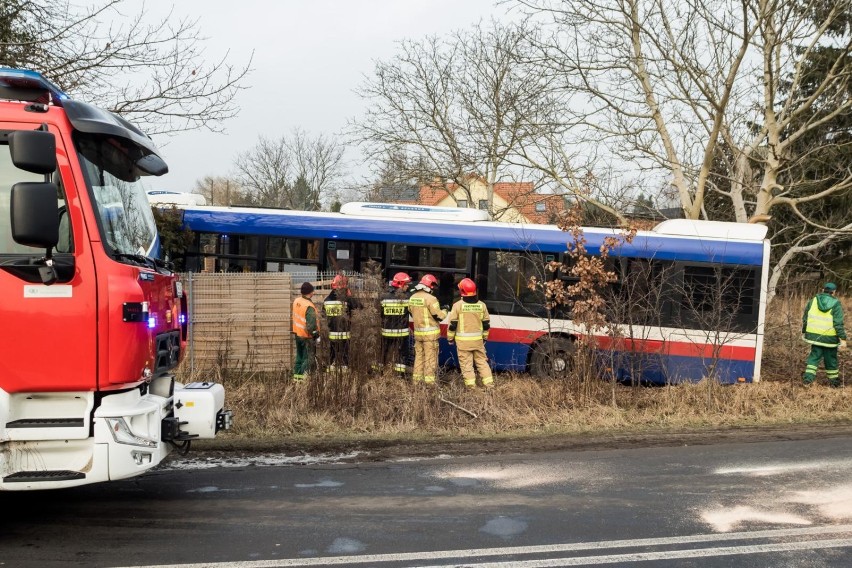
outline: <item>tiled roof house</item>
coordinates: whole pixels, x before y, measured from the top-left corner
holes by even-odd
[[[491,211],[493,219],[506,222],[533,223],[539,224],[554,223],[559,213],[565,209],[565,201],[561,195],[535,193],[533,182],[499,182],[494,185],[494,193]],[[470,199],[472,203],[468,203],[468,195],[462,187],[454,183],[424,185],[420,187],[418,199],[398,199],[396,203],[416,203],[422,205],[450,207],[469,207],[488,210],[488,199],[486,183],[479,179],[472,179],[470,186]]]

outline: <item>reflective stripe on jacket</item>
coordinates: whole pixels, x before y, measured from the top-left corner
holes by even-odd
[[[448,340],[454,340],[460,342],[468,342],[488,339],[490,316],[484,303],[480,301],[474,302],[467,302],[460,300],[454,304],[449,316],[449,324],[447,334]]]
[[[335,289],[330,292],[324,301],[322,305],[329,333],[329,339],[350,339],[351,319],[354,311],[361,309],[362,305],[358,300],[352,297],[351,293],[347,290],[339,289]]]
[[[419,290],[411,296],[408,302],[408,308],[412,317],[415,337],[420,337],[437,338],[440,334],[440,329],[439,322],[445,318],[447,314],[440,307],[438,300],[431,294],[423,290]]]
[[[293,302],[292,319],[293,324],[292,327],[293,331],[298,337],[309,338],[316,336],[320,331],[320,325],[316,317],[317,312],[316,307],[312,301],[304,296],[301,296]],[[314,313],[312,318],[308,317],[308,309],[313,309]]]
[[[840,301],[831,294],[823,292],[813,297],[805,307],[803,314],[802,332],[804,340],[813,345],[828,347],[837,347],[842,339],[844,341],[847,337],[844,325],[844,318],[843,309]]]
[[[380,315],[382,324],[381,333],[383,337],[406,337],[409,335],[408,314],[408,299],[403,296],[404,292],[393,289],[385,293],[379,304]]]
[[[824,311],[820,309],[819,303],[816,299],[812,299],[810,303],[810,307],[806,312],[805,331],[805,341],[813,345],[832,347],[838,346],[839,342],[835,328],[833,315],[831,309]]]

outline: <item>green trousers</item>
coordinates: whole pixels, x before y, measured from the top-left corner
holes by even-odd
[[[807,358],[806,363],[806,368],[803,377],[804,383],[809,384],[815,380],[820,361],[824,360],[824,364],[827,378],[830,384],[835,385],[839,384],[838,348],[812,345],[810,353]]]
[[[296,357],[293,370],[293,379],[298,381],[303,380],[311,369],[313,365],[314,358],[315,340],[308,338],[304,338],[297,336],[295,337]]]

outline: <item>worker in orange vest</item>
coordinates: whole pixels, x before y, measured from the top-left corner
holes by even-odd
[[[486,305],[477,299],[477,289],[474,281],[468,278],[464,278],[459,282],[458,287],[460,291],[461,299],[455,303],[450,311],[447,338],[450,344],[456,343],[459,364],[466,388],[473,389],[476,385],[476,375],[474,368],[478,371],[484,388],[493,388],[493,376],[486,356],[485,345],[490,329],[490,318]]]
[[[315,346],[320,343],[320,325],[317,315],[317,309],[311,299],[314,292],[314,286],[309,282],[304,282],[301,286],[300,291],[301,295],[294,301],[292,311],[292,324],[296,347],[296,358],[293,370],[293,381],[303,381],[311,369],[314,360]]]
[[[440,323],[447,315],[446,311],[442,308],[434,294],[438,286],[438,282],[434,275],[426,274],[414,288],[415,292],[409,299],[408,306],[413,322],[415,353],[415,358],[412,378],[415,383],[421,382],[430,385],[435,384],[438,364],[438,351],[440,335]]]

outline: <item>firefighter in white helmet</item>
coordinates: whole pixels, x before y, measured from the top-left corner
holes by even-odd
[[[486,388],[493,388],[493,376],[486,356],[485,343],[488,337],[490,326],[490,317],[484,302],[478,301],[476,284],[471,279],[465,278],[459,282],[458,287],[460,291],[461,299],[454,304],[449,315],[449,324],[447,332],[447,337],[450,344],[456,343],[459,364],[466,388],[474,389],[476,385],[476,374],[473,367],[479,374],[482,384]]]
[[[447,315],[446,311],[442,309],[434,293],[438,286],[438,280],[432,274],[426,274],[414,288],[415,292],[409,299],[409,311],[412,317],[414,334],[415,354],[414,366],[412,378],[415,383],[435,384],[438,364],[438,351],[440,335],[440,323]]]

